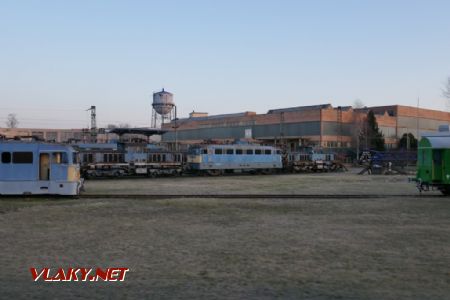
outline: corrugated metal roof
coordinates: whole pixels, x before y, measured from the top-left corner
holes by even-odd
[[[206,116],[192,117],[180,119],[178,119],[179,121],[190,120],[200,121],[207,120],[221,119],[238,117],[242,117],[247,116],[248,112],[244,112],[240,113],[237,113],[225,114]]]
[[[278,109],[272,109],[267,112],[269,114],[280,113],[284,112],[301,111],[314,110],[330,108],[333,106],[330,104],[322,104],[320,105],[302,106],[286,108]]]

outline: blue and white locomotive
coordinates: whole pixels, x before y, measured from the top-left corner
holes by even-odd
[[[264,146],[252,144],[228,144],[220,145],[211,144],[207,145],[202,145],[191,147],[187,156],[186,166],[189,171],[209,174],[210,175],[221,175],[222,173],[245,172],[252,172],[271,173],[276,170],[283,168],[281,153],[279,149],[271,146]]]
[[[78,162],[77,154],[72,147],[64,145],[38,142],[34,141],[0,140],[0,195],[37,195],[41,194],[62,195],[78,195],[82,186],[83,181],[80,177],[80,170]]]

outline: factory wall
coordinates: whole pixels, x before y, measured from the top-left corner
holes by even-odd
[[[285,137],[292,137],[320,135],[320,122],[317,121],[313,122],[289,123],[277,124],[255,125],[242,126],[216,127],[177,130],[177,140],[195,140],[218,139],[242,139],[246,138],[261,139],[278,139],[282,135]],[[171,142],[175,141],[175,131],[164,133],[162,140],[164,141]],[[251,136],[246,135],[246,129],[247,133],[251,132]]]
[[[297,107],[270,111],[266,114],[257,114],[253,112],[248,112],[237,114],[185,119],[181,122],[178,130],[178,141],[200,141],[208,139],[225,139],[230,140],[248,138],[251,131],[250,137],[254,139],[277,141],[281,136],[289,142],[295,143],[295,141],[308,140],[313,144],[320,145],[324,147],[354,147],[355,139],[369,110],[374,111],[380,129],[384,136],[388,148],[395,148],[402,135],[408,131],[417,136],[417,116],[419,116],[419,132],[435,132],[440,125],[450,124],[450,114],[446,112],[403,106],[398,105],[355,109],[348,107],[335,108],[328,104],[309,107]],[[174,134],[168,126],[169,132],[162,137],[163,141],[171,142],[175,140]]]

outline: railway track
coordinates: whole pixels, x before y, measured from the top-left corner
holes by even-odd
[[[372,199],[393,198],[404,199],[408,198],[433,197],[443,197],[440,195],[433,195],[425,194],[427,195],[413,194],[382,194],[384,195],[376,194],[82,194],[77,196],[82,199],[98,199],[102,198],[123,199],[146,199],[150,200],[167,199],[191,198],[212,199]]]

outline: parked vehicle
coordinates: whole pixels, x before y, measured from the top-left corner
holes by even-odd
[[[83,181],[80,177],[80,168],[76,151],[71,147],[66,145],[45,143],[36,141],[0,140],[0,195],[37,195],[41,194],[60,195],[78,195],[82,186]]]
[[[450,133],[438,134],[427,136],[423,136],[419,143],[418,150],[417,173],[416,180],[419,191],[426,191],[434,188],[440,190],[445,195],[450,195]]]
[[[82,173],[85,178],[106,177],[139,176],[150,176],[152,177],[164,175],[181,175],[183,166],[183,156],[181,152],[176,152],[170,151],[162,147],[150,144],[142,143],[100,143],[96,144],[78,144],[74,146],[80,151]]]
[[[191,147],[187,155],[186,168],[190,172],[203,173],[211,175],[219,175],[224,173],[245,172],[258,172],[267,174],[272,173],[283,168],[282,159],[280,150],[270,146],[263,146],[254,144],[241,143],[237,144],[226,144],[222,145],[214,144],[208,144]]]

